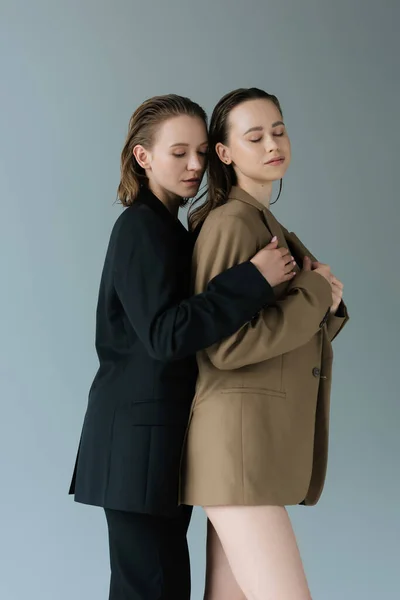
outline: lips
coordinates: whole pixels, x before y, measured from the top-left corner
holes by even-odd
[[[200,182],[200,179],[198,178],[190,178],[192,179],[183,180],[185,184],[186,183],[191,183],[195,184]]]
[[[277,165],[282,164],[284,161],[285,160],[284,157],[275,157],[267,162],[266,164],[274,166]]]

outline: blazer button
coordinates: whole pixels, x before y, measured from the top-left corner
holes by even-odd
[[[320,369],[318,367],[314,367],[312,372],[314,377],[319,377],[320,375]]]

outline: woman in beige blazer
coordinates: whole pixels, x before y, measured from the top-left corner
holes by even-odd
[[[318,262],[294,234],[282,227],[269,210],[273,181],[281,181],[290,163],[290,143],[277,98],[255,88],[234,91],[222,98],[214,110],[210,126],[209,191],[207,202],[191,214],[191,227],[202,224],[194,254],[195,293],[201,293],[213,277],[227,268],[246,260],[276,236],[280,247],[288,248],[296,261],[294,279],[275,288],[276,303],[266,307],[234,335],[198,353],[199,376],[188,428],[182,464],[181,503],[203,506],[208,516],[206,599],[211,600],[307,600],[311,598],[285,505],[316,505],[323,488],[327,463],[329,407],[333,357],[331,343],[349,317],[342,299],[343,285],[332,273],[329,266]]]

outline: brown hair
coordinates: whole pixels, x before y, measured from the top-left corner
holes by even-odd
[[[207,174],[208,178],[208,193],[207,200],[200,206],[190,211],[189,224],[192,230],[201,224],[213,209],[225,203],[232,188],[237,182],[233,166],[225,164],[218,157],[216,150],[216,143],[227,144],[229,129],[229,116],[233,108],[247,101],[255,99],[264,99],[273,102],[283,116],[281,107],[277,97],[257,88],[240,88],[225,95],[215,106],[211,119],[209,133],[209,153]],[[282,181],[281,179],[278,199],[282,189]],[[193,206],[205,194],[193,202]]]
[[[207,117],[205,112],[199,105],[188,98],[173,94],[151,97],[141,104],[132,115],[129,122],[128,132],[125,144],[121,154],[121,177],[117,192],[118,199],[123,206],[130,206],[135,200],[142,184],[147,185],[148,181],[145,171],[138,163],[133,154],[134,147],[139,144],[149,149],[154,142],[155,135],[158,127],[169,118],[184,115],[201,118],[207,128]],[[188,201],[183,200],[182,205]]]

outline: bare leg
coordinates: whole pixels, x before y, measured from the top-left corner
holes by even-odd
[[[207,550],[206,579],[204,600],[247,600],[237,583],[234,577],[225,553],[218,536],[210,520],[207,520]]]
[[[285,507],[269,506],[216,506],[204,508],[220,539],[235,578],[248,600],[311,600],[311,597],[293,530]]]

